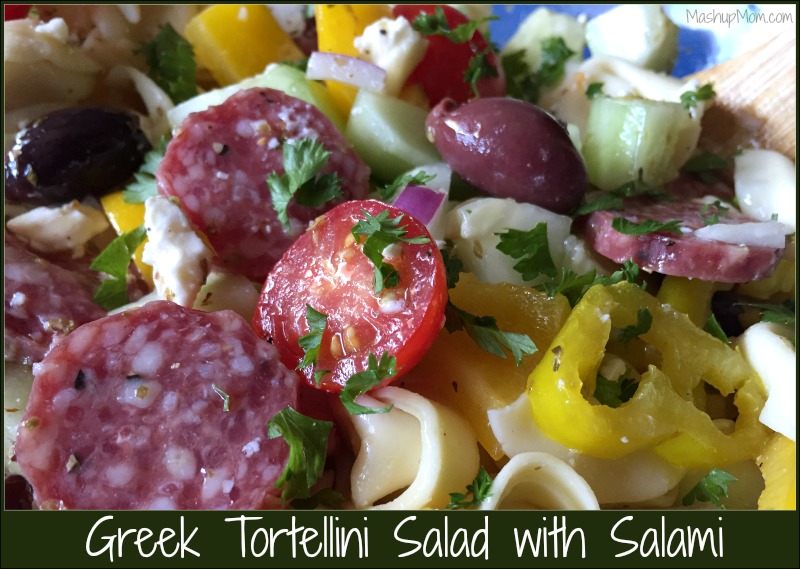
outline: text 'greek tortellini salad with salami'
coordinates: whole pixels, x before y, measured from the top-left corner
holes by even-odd
[[[504,46],[491,40],[491,5],[317,5],[5,6],[5,476],[6,508],[79,509],[258,509],[262,508],[495,509],[700,508],[793,509],[796,497],[795,248],[796,172],[793,160],[768,149],[743,148],[730,157],[704,151],[700,121],[715,97],[714,84],[669,76],[678,51],[677,28],[658,6],[623,6],[591,19],[534,9]]]

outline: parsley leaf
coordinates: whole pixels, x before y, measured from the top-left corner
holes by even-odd
[[[169,96],[174,104],[178,104],[197,95],[198,89],[195,78],[196,66],[192,45],[178,33],[168,22],[159,29],[158,33],[152,41],[144,44],[137,52],[143,55],[149,68],[148,74]]]
[[[492,481],[485,469],[481,467],[479,472],[471,484],[467,485],[467,493],[450,493],[451,502],[445,508],[452,510],[478,507],[485,499],[491,496],[492,485]],[[467,499],[471,496],[471,499]]]
[[[392,405],[382,408],[372,408],[360,405],[355,402],[356,397],[365,393],[382,382],[395,376],[396,358],[384,352],[379,361],[371,352],[368,357],[368,365],[367,370],[351,375],[340,392],[340,399],[347,410],[351,415],[385,413],[392,409]]]
[[[440,250],[444,263],[446,274],[446,280],[448,289],[454,288],[459,280],[460,273],[463,269],[463,262],[456,256],[452,252],[452,248],[447,247]]]
[[[745,302],[737,303],[739,306],[752,307],[761,311],[761,319],[765,322],[775,323],[793,326],[795,323],[795,301],[792,299],[788,299],[781,304],[759,303],[747,303]]]
[[[123,191],[123,198],[126,203],[144,203],[148,198],[158,194],[155,176],[158,168],[164,156],[168,142],[166,137],[162,136],[158,149],[153,149],[147,152],[144,157],[143,162],[139,169],[134,175],[135,181],[128,185]]]
[[[719,223],[719,216],[724,215],[728,212],[730,208],[722,203],[720,200],[716,200],[710,204],[704,204],[701,208],[698,215],[699,215],[705,226],[711,225]]]
[[[275,415],[268,423],[268,435],[271,440],[282,436],[289,446],[289,459],[281,477],[276,481],[275,486],[284,488],[281,497],[284,502],[296,498],[308,498],[311,489],[319,479],[324,467],[327,451],[329,433],[333,425],[332,422],[310,418],[287,406]]]
[[[661,188],[649,186],[639,179],[638,181],[630,181],[611,191],[606,193],[601,193],[591,201],[579,206],[573,213],[573,215],[585,215],[595,211],[622,210],[624,206],[623,198],[630,197],[646,196],[655,199],[666,199],[669,195]]]
[[[597,276],[596,270],[592,269],[586,273],[579,275],[567,268],[562,268],[561,278],[559,281],[553,280],[538,285],[536,288],[545,292],[551,299],[558,294],[562,294],[568,299],[570,306],[574,307],[582,296],[586,288],[596,283]]]
[[[675,220],[663,223],[653,220],[645,220],[639,223],[631,221],[622,217],[617,217],[612,220],[612,228],[621,233],[632,235],[642,235],[657,232],[666,232],[680,234],[681,220]]]
[[[326,509],[340,509],[344,499],[341,493],[331,488],[323,488],[312,496],[305,498],[297,498],[291,501],[292,508],[299,510],[313,510],[322,507]]]
[[[521,366],[523,355],[536,353],[538,348],[528,335],[501,331],[498,329],[496,319],[490,316],[475,316],[449,303],[449,307],[460,317],[462,327],[481,349],[505,359],[507,357],[503,348],[509,349],[515,359],[516,365]],[[450,331],[458,330],[458,327],[448,327]]]
[[[375,266],[374,287],[375,294],[380,294],[384,288],[390,288],[399,284],[399,275],[391,264],[384,262],[383,251],[390,245],[400,242],[404,242],[412,244],[421,244],[430,242],[427,236],[422,235],[412,238],[405,238],[406,226],[399,225],[404,215],[399,215],[395,218],[389,218],[389,211],[385,210],[374,216],[362,210],[366,218],[355,224],[351,231],[354,237],[358,242],[360,234],[368,237],[363,244],[363,252],[372,262]]]
[[[464,73],[464,81],[470,85],[475,97],[481,96],[477,85],[481,79],[488,78],[498,77],[498,72],[496,67],[489,61],[487,57],[491,50],[488,47],[472,56],[468,63],[468,66]]]
[[[127,304],[129,300],[127,288],[127,275],[132,256],[137,248],[146,239],[146,228],[142,225],[128,232],[123,233],[113,240],[95,259],[88,269],[107,273],[110,277],[103,280],[93,297],[93,301],[107,310],[111,310]]]
[[[608,277],[602,276],[598,277],[596,282],[599,284],[610,285],[616,284],[624,280],[630,283],[639,285],[643,290],[646,288],[646,283],[638,284],[638,278],[640,269],[633,259],[625,260],[621,269],[613,273]]]
[[[718,171],[727,169],[729,166],[729,162],[720,156],[710,152],[704,152],[690,158],[684,165],[682,170],[696,175],[703,181],[707,183],[713,182],[716,177],[712,174]]]
[[[728,488],[728,484],[734,482],[738,479],[726,472],[718,468],[714,468],[696,484],[682,499],[682,505],[687,506],[692,505],[696,500],[702,502],[710,502],[718,508],[726,509],[720,498],[727,498]]]
[[[629,401],[634,395],[638,387],[638,382],[628,377],[622,377],[615,380],[610,380],[598,373],[596,380],[596,386],[594,395],[598,402],[609,407],[615,408],[619,407],[622,403]]]
[[[523,279],[529,281],[542,274],[552,277],[556,276],[556,269],[549,250],[547,234],[547,226],[546,222],[541,222],[527,232],[514,229],[509,229],[503,233],[495,233],[500,237],[500,241],[495,248],[515,259],[519,259],[513,268],[522,275]]]
[[[539,70],[537,74],[539,79],[540,84],[548,86],[553,85],[559,81],[563,76],[566,62],[575,52],[570,49],[565,43],[562,37],[558,36],[553,36],[544,39],[541,43],[541,62]]]
[[[507,94],[512,97],[534,103],[538,100],[542,86],[551,86],[558,82],[563,76],[566,62],[574,53],[559,36],[552,36],[541,40],[541,62],[539,68],[533,72],[525,60],[525,49],[510,53],[501,57],[501,62],[506,78]]]
[[[331,154],[321,143],[313,139],[303,138],[303,139],[287,141],[283,144],[283,157],[284,175],[279,176],[274,171],[268,175],[267,182],[275,211],[280,222],[288,233],[291,228],[288,216],[289,203],[293,197],[296,203],[309,207],[316,207],[341,196],[340,181],[336,173],[318,175],[321,169],[326,165]]]
[[[612,193],[605,193],[591,201],[581,205],[572,214],[578,216],[588,214],[597,211],[618,210],[622,210],[624,205],[622,197],[615,195]]]
[[[216,393],[222,398],[223,402],[223,412],[230,412],[230,395],[223,390],[215,384],[212,384],[212,390]]]
[[[391,201],[399,190],[409,185],[423,185],[436,177],[432,175],[428,175],[425,171],[419,171],[413,174],[404,174],[399,176],[392,182],[382,187],[377,188],[377,191],[380,196],[382,201],[387,202]]]
[[[298,343],[301,348],[304,352],[304,359],[297,365],[296,369],[302,369],[316,365],[323,334],[327,324],[327,316],[307,304],[306,307],[306,317],[309,327],[309,333],[299,338]],[[317,370],[314,375],[315,383],[319,385],[322,377],[329,370]]]
[[[593,99],[603,94],[602,89],[605,83],[601,82],[595,82],[588,85],[585,94],[588,99]]]
[[[707,320],[705,324],[703,329],[705,331],[721,341],[726,344],[730,344],[730,339],[724,331],[716,318],[716,316],[712,313]]]
[[[618,339],[626,344],[640,335],[646,333],[650,330],[652,323],[652,315],[647,308],[642,308],[637,311],[637,323],[634,325],[630,325],[624,328],[619,331]]]
[[[494,16],[469,21],[458,25],[454,28],[451,27],[445,15],[442,7],[436,6],[434,15],[423,11],[415,17],[412,23],[413,29],[424,36],[439,35],[444,37],[456,44],[464,43],[470,40],[478,27],[486,22],[499,19]]]
[[[308,57],[304,57],[296,60],[286,60],[279,62],[283,65],[289,66],[299,70],[305,73],[307,70],[309,59]]]
[[[716,96],[716,94],[711,83],[709,83],[702,86],[695,91],[688,91],[680,95],[680,99],[682,106],[686,109],[688,109],[696,107],[698,101],[702,101],[709,100]]]

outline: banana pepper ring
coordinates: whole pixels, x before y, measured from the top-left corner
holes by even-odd
[[[768,429],[759,423],[758,417],[766,400],[766,392],[760,379],[739,353],[699,328],[687,317],[630,283],[625,282],[612,286],[595,285],[575,307],[543,358],[528,378],[528,391],[537,423],[546,435],[566,446],[596,457],[614,459],[644,448],[651,448],[668,461],[687,468],[708,468],[756,458],[768,435]],[[638,337],[661,351],[661,368],[649,364],[632,399],[615,408],[590,402],[585,395],[594,393],[597,375],[613,326],[620,329],[637,323],[637,310],[647,308],[653,317],[650,330]],[[724,434],[694,400],[702,381],[712,385],[724,396],[735,392],[734,403],[738,410],[735,431],[730,435]]]

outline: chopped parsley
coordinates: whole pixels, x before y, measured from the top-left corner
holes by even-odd
[[[351,415],[385,413],[392,409],[392,405],[381,408],[374,408],[363,406],[355,402],[355,398],[378,386],[384,381],[390,379],[396,375],[396,358],[384,352],[379,361],[374,354],[370,353],[368,357],[368,366],[366,370],[351,375],[340,392],[340,399],[347,410]]]
[[[584,215],[597,211],[622,210],[624,205],[623,198],[612,193],[604,193],[591,201],[581,205],[572,213],[577,216]]]
[[[173,103],[178,104],[197,95],[199,91],[195,79],[196,66],[192,45],[174,29],[168,22],[159,29],[158,33],[152,41],[145,43],[137,53],[142,54],[148,66],[148,76],[169,95]]]
[[[639,266],[632,260],[626,260],[620,270],[616,271],[609,276],[597,275],[595,268],[580,275],[566,268],[562,268],[561,280],[554,279],[534,287],[544,292],[551,298],[558,294],[564,295],[569,302],[570,306],[574,307],[582,297],[585,291],[594,284],[611,285],[626,281],[646,289],[646,283],[638,283]]]
[[[596,386],[594,395],[598,402],[609,407],[615,408],[619,407],[622,403],[629,401],[634,395],[638,387],[638,382],[631,378],[627,377],[622,377],[615,380],[610,380],[598,373],[596,380]]]
[[[341,197],[341,181],[336,173],[318,174],[327,163],[331,153],[318,141],[307,138],[287,141],[282,145],[284,173],[281,177],[275,171],[268,175],[267,182],[275,211],[280,222],[288,233],[291,229],[288,214],[289,203],[293,197],[296,203],[309,207],[318,207],[331,200]]]
[[[727,497],[728,493],[728,485],[737,480],[734,476],[718,468],[714,468],[704,477],[682,498],[682,506],[691,506],[695,501],[706,502],[710,502],[718,508],[725,509],[722,499]]]
[[[639,335],[647,333],[650,329],[652,324],[652,315],[647,308],[642,308],[637,311],[637,323],[634,325],[630,325],[620,330],[618,335],[618,339],[625,344],[638,337]]]
[[[639,223],[631,221],[623,217],[615,217],[612,221],[612,228],[621,233],[632,235],[643,235],[658,232],[664,232],[680,234],[681,220],[675,220],[663,223],[653,220],[645,220]]]
[[[357,242],[362,235],[367,237],[363,244],[363,251],[375,266],[374,281],[374,294],[379,294],[386,288],[391,288],[399,284],[399,273],[392,265],[384,261],[383,251],[389,246],[399,242],[414,244],[422,244],[430,242],[427,236],[422,235],[412,238],[405,238],[406,226],[400,226],[403,216],[399,215],[395,218],[389,218],[389,210],[385,210],[374,216],[363,210],[366,218],[355,224],[351,231]]]
[[[459,325],[448,324],[448,330],[453,331],[463,328],[481,349],[505,359],[507,357],[504,348],[511,352],[517,365],[521,365],[523,356],[536,353],[539,349],[527,334],[504,332],[498,329],[496,319],[491,316],[476,316],[458,308],[450,302],[449,306],[460,319]]]
[[[488,59],[488,55],[492,53],[490,48],[486,48],[472,56],[468,63],[468,66],[464,73],[464,80],[471,88],[475,97],[479,97],[480,93],[478,89],[478,83],[481,79],[498,77],[498,70]]]
[[[306,307],[306,317],[309,327],[309,333],[299,338],[298,343],[301,348],[304,352],[303,360],[297,365],[296,369],[304,369],[310,366],[316,365],[323,334],[327,324],[327,316],[307,304]],[[315,384],[320,385],[322,377],[330,370],[315,370],[314,375]]]
[[[705,101],[714,98],[716,94],[711,83],[709,83],[702,86],[695,91],[688,91],[681,94],[680,99],[682,106],[686,109],[690,109],[697,106],[698,101]]]
[[[553,85],[559,81],[564,75],[566,61],[575,53],[565,43],[562,37],[558,36],[553,36],[544,39],[541,43],[541,62],[540,67],[537,73],[540,84],[547,86]]]
[[[296,60],[286,60],[279,62],[282,64],[299,70],[305,73],[307,70],[309,59],[308,57],[304,57]]]
[[[730,166],[728,160],[716,154],[709,152],[703,152],[689,159],[684,165],[682,170],[693,174],[700,178],[703,182],[710,183],[715,180],[715,173],[726,169]]]
[[[781,304],[761,303],[751,303],[743,302],[737,304],[740,306],[756,308],[761,312],[761,320],[765,322],[794,326],[795,322],[795,301],[792,299],[788,299]]]
[[[460,273],[463,269],[463,263],[457,256],[452,253],[452,249],[450,247],[446,247],[440,250],[444,263],[446,274],[446,280],[448,289],[454,288],[458,282]]]
[[[147,152],[144,157],[143,162],[139,169],[134,175],[135,181],[128,185],[123,191],[123,198],[126,203],[144,203],[148,198],[158,194],[155,176],[158,168],[164,156],[168,142],[166,137],[162,136],[158,149],[153,149]]]
[[[602,82],[596,82],[589,84],[585,92],[587,98],[593,99],[603,94],[602,87],[603,89],[604,83]]]
[[[466,486],[467,493],[450,493],[450,502],[445,508],[452,510],[471,508],[477,507],[485,500],[491,496],[492,485],[492,481],[485,469],[481,467],[479,472],[471,484]]]
[[[642,196],[657,199],[666,199],[667,195],[662,188],[649,186],[640,180],[638,181],[630,181],[611,191],[606,193],[601,193],[591,201],[579,206],[573,213],[573,215],[585,215],[597,211],[622,210],[624,206],[623,198],[630,197],[638,197]]]
[[[704,204],[701,208],[698,215],[699,215],[705,226],[711,225],[719,223],[719,215],[725,216],[730,209],[719,200],[715,200],[712,204]]]
[[[284,502],[298,498],[308,498],[312,487],[318,482],[323,470],[327,453],[328,435],[334,423],[307,417],[287,406],[275,415],[268,423],[268,435],[270,439],[282,437],[289,446],[289,458],[281,477],[276,481],[275,486],[283,489],[281,497]]]
[[[541,62],[539,68],[533,72],[525,60],[525,49],[510,53],[501,57],[501,62],[506,78],[507,92],[509,96],[526,101],[535,103],[538,99],[542,87],[554,85],[563,77],[566,62],[574,53],[559,36],[552,36],[541,40]]]
[[[212,384],[212,388],[214,392],[222,398],[223,402],[223,412],[230,412],[230,395],[223,390],[215,384]]]
[[[399,176],[392,182],[376,189],[382,201],[389,202],[394,198],[398,191],[409,185],[423,185],[435,178],[433,175],[429,175],[423,171],[419,171],[413,174],[403,174]]]
[[[127,287],[127,280],[128,270],[133,254],[146,237],[146,228],[142,225],[128,232],[123,233],[113,240],[95,259],[88,269],[106,273],[110,277],[101,281],[100,285],[93,297],[93,301],[107,310],[112,310],[128,303],[129,299]]]
[[[494,16],[469,21],[458,25],[454,28],[451,27],[441,6],[437,6],[433,15],[423,11],[415,17],[412,23],[413,29],[424,36],[441,35],[453,43],[457,44],[464,43],[470,40],[479,26],[486,22],[498,19]]]
[[[712,313],[707,320],[705,324],[703,329],[705,331],[721,341],[726,344],[730,344],[730,339],[724,331],[718,321],[715,315]]]
[[[514,229],[509,229],[505,232],[495,234],[500,237],[500,241],[495,248],[513,258],[520,260],[512,267],[521,274],[524,280],[529,281],[542,274],[551,277],[556,276],[556,268],[549,251],[546,222],[541,222],[527,232]]]

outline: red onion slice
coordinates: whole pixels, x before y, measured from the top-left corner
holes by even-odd
[[[437,219],[438,215],[442,210],[447,199],[448,193],[437,191],[426,187],[414,185],[408,185],[398,195],[392,204],[401,209],[419,221],[423,223],[430,229],[430,225]]]
[[[311,53],[307,67],[306,75],[308,79],[317,80],[335,80],[367,91],[379,93],[383,91],[387,74],[385,70],[375,64],[353,57],[333,53],[316,51]]]

